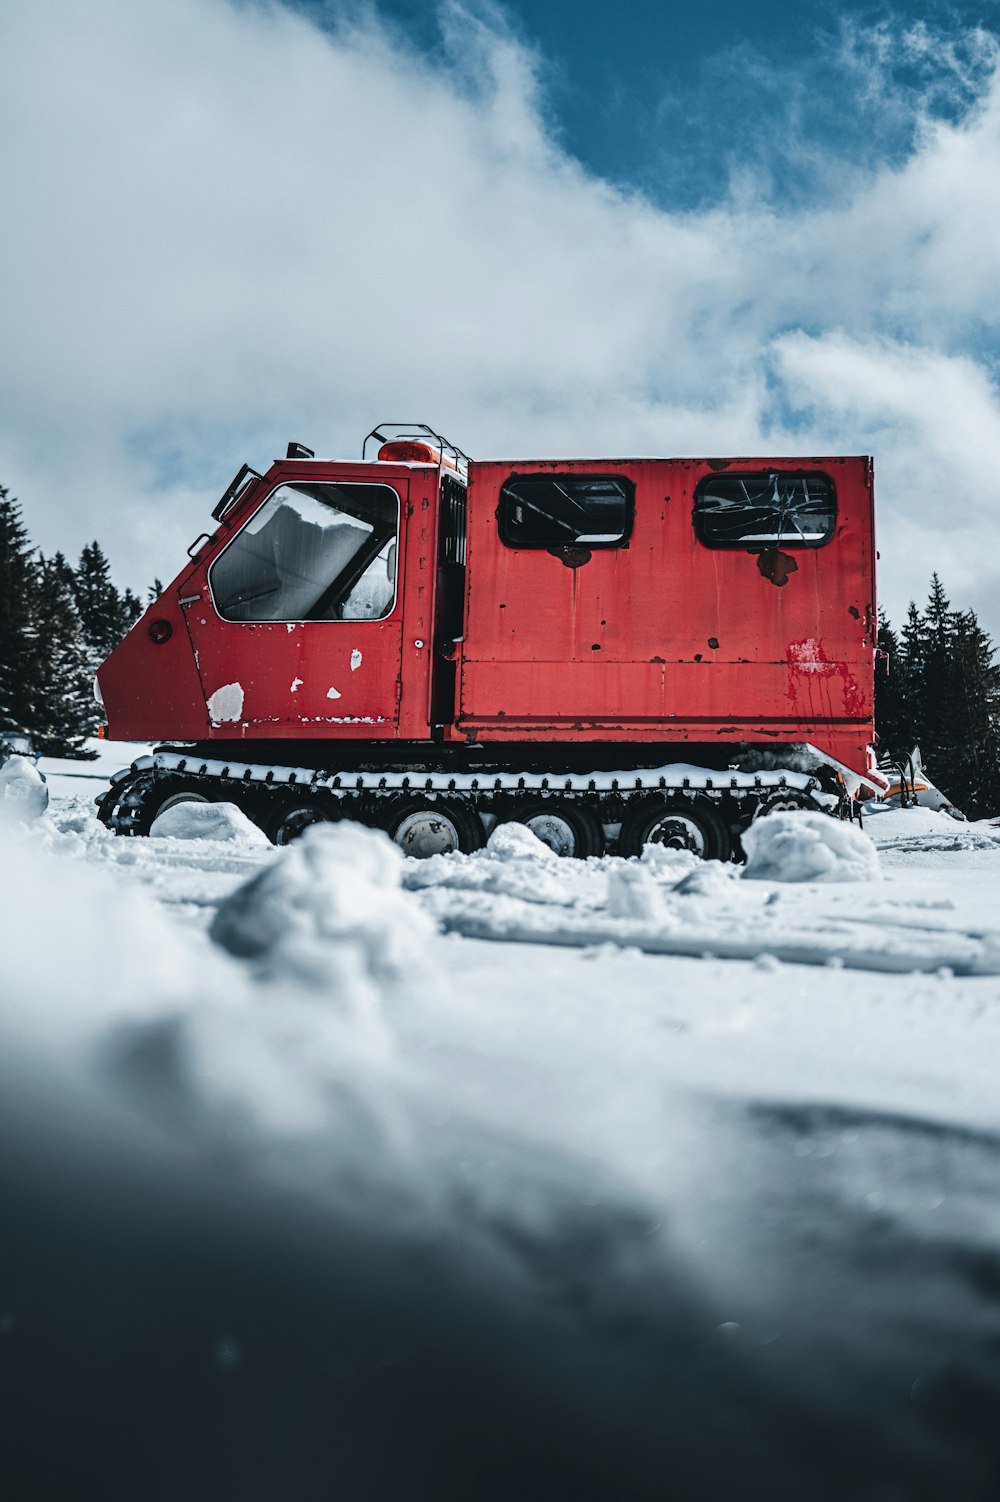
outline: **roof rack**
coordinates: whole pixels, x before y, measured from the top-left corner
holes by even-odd
[[[459,470],[467,471],[470,459],[466,453],[428,425],[424,423],[387,422],[379,423],[366,435],[362,450],[362,459],[366,459],[367,443],[373,439],[382,444],[390,441],[405,440],[423,440],[432,439],[442,455],[447,452],[452,455]]]

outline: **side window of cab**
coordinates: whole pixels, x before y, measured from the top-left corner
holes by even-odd
[[[546,472],[510,476],[501,489],[497,517],[500,540],[507,547],[521,549],[549,549],[566,547],[613,548],[625,546],[631,533],[634,510],[634,485],[630,480],[614,474],[584,475],[573,473]]]
[[[820,548],[833,538],[837,515],[836,491],[832,478],[821,472],[762,470],[713,474],[701,480],[695,490],[693,519],[696,535],[703,545],[717,549],[738,548],[754,551],[777,548]]]

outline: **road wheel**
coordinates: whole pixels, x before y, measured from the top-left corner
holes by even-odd
[[[327,803],[317,799],[298,799],[292,798],[281,801],[264,825],[265,832],[275,845],[282,846],[290,844],[302,834],[304,830],[314,824],[331,821],[338,812]]]
[[[567,799],[551,798],[531,801],[515,805],[504,821],[524,824],[545,844],[558,855],[580,858],[603,855],[605,847],[603,828],[595,813],[587,807]]]
[[[779,791],[759,804],[752,817],[752,822],[774,813],[781,813],[793,811],[820,811],[820,807],[807,793],[797,790],[789,789]]]
[[[631,806],[622,825],[618,849],[623,856],[638,856],[647,844],[660,844],[670,848],[690,851],[703,859],[728,860],[732,853],[732,842],[728,828],[715,806],[706,799],[678,800],[655,798]]]
[[[163,799],[150,819],[150,823],[154,822],[156,818],[175,806],[186,803],[195,803],[206,804],[212,801],[209,797],[202,793],[193,789],[177,791]]]
[[[473,806],[457,798],[437,799],[427,797],[396,800],[381,815],[379,823],[407,856],[426,858],[433,855],[460,852],[470,853],[482,847],[484,840],[482,824]]]
[[[121,836],[147,836],[154,821],[160,813],[183,802],[207,803],[213,801],[194,780],[177,774],[159,775],[143,771],[132,775],[112,786],[99,804],[99,818]]]

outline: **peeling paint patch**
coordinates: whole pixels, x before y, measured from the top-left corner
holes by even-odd
[[[322,716],[304,717],[299,723],[306,724],[312,723],[321,724],[382,724],[387,722],[386,717],[379,714],[379,716],[345,716],[341,717],[331,716]]]
[[[352,672],[357,670],[363,661],[362,652],[356,648],[352,650],[350,662],[350,667]]]
[[[237,682],[221,686],[207,699],[207,708],[213,725],[237,721],[242,717],[244,701],[244,692],[241,685]]]
[[[799,642],[791,643],[788,648],[788,656],[790,663],[800,671],[809,673],[828,674],[836,672],[836,665],[830,662],[821,643],[814,638],[809,638]]]
[[[584,547],[562,546],[555,546],[546,550],[553,556],[557,558],[568,568],[575,569],[583,566],[591,560],[592,554],[590,550]]]
[[[294,623],[286,623],[286,629],[287,633],[291,634],[295,628]]]
[[[757,569],[763,577],[779,588],[786,585],[791,574],[798,571],[798,564],[792,556],[775,548],[766,548],[757,556]]]
[[[329,699],[334,700],[339,699],[341,696],[340,692],[334,687],[329,687],[326,697]]]
[[[301,678],[295,677],[291,683],[290,690],[293,693],[297,692],[304,682]]]
[[[799,642],[790,643],[787,649],[787,658],[791,667],[802,673],[821,676],[826,678],[839,677],[843,683],[844,707],[847,715],[860,716],[870,712],[866,707],[864,698],[846,663],[830,661],[822,642],[812,637]]]

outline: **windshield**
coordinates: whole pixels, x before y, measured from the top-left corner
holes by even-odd
[[[208,577],[216,608],[225,619],[236,621],[378,620],[389,614],[395,602],[396,553],[399,528],[399,498],[394,490],[384,484],[343,484],[318,482],[280,485],[213,564]]]

